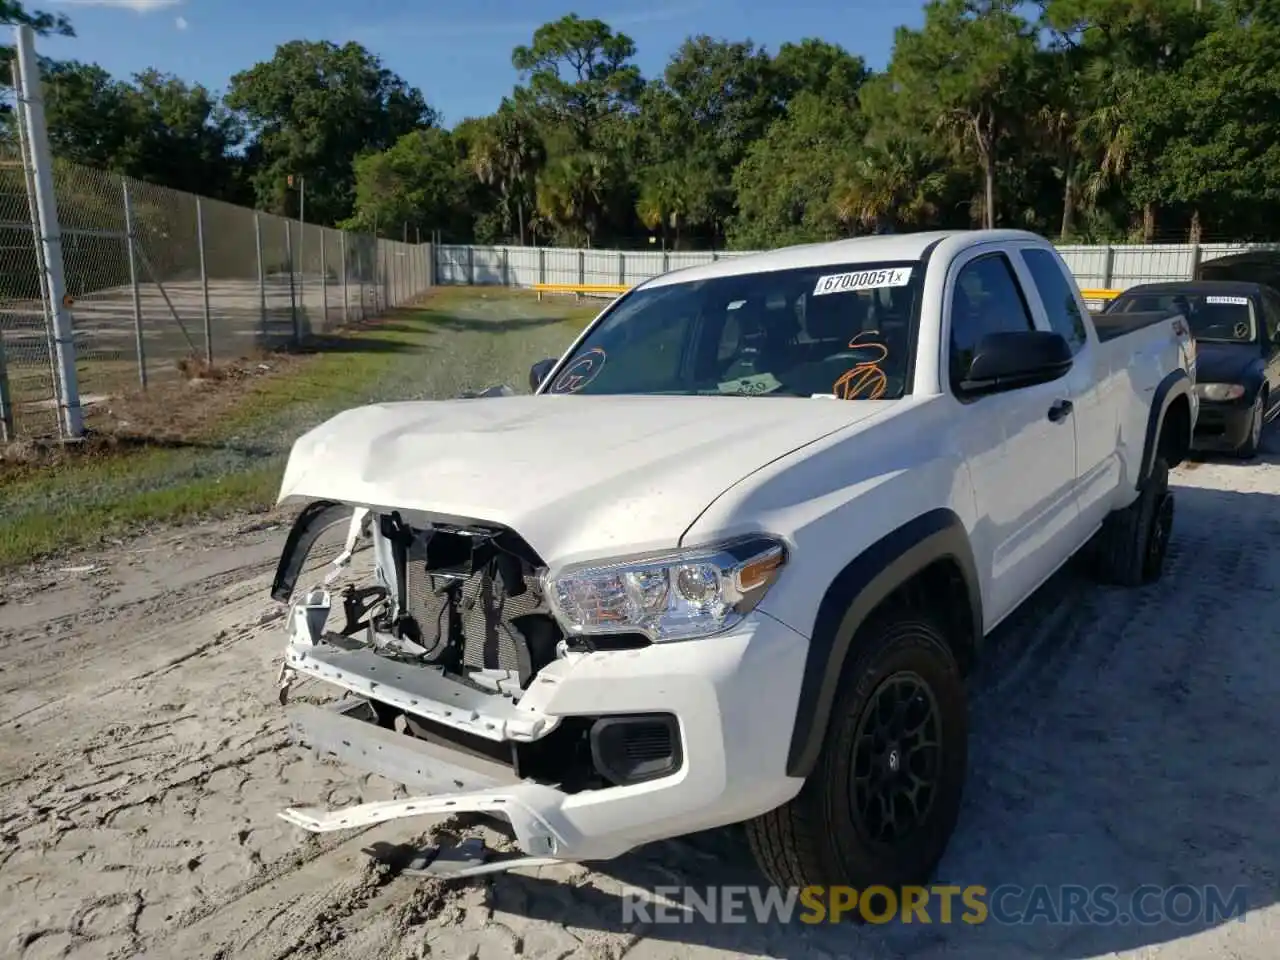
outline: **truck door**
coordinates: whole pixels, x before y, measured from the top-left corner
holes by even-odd
[[[1085,534],[1101,523],[1109,509],[1123,470],[1117,452],[1114,402],[1109,395],[1114,383],[1114,374],[1096,336],[1091,336],[1089,324],[1085,317],[1086,308],[1065,265],[1055,253],[1040,246],[1024,245],[1018,249],[1031,290],[1035,295],[1032,307],[1043,312],[1043,324],[1067,338],[1075,358],[1073,367],[1065,379],[1065,391],[1073,406],[1072,420],[1076,443],[1075,494],[1081,521],[1080,530]]]
[[[975,398],[965,397],[959,387],[982,337],[988,333],[1037,328],[1032,312],[1008,253],[980,248],[960,256],[950,267],[944,312],[947,329],[943,332],[946,357],[942,368],[956,402],[960,448],[966,450],[979,519],[974,532],[975,553],[989,578],[989,626],[1004,617],[1055,570],[1069,553],[1068,543],[1075,532],[1077,515],[1073,492],[1075,477],[1075,434],[1067,401],[1065,380],[1004,391]]]

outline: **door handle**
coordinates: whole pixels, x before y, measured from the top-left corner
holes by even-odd
[[[1049,420],[1056,423],[1062,421],[1072,413],[1073,409],[1073,405],[1071,401],[1067,400],[1058,400],[1049,408],[1048,415]]]

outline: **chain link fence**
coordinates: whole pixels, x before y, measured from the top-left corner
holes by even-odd
[[[430,287],[433,263],[429,244],[410,244],[303,223],[39,155],[41,140],[25,128],[30,112],[18,108],[11,136],[0,139],[0,439],[65,435],[69,431],[58,398],[76,394],[61,390],[55,347],[55,309],[60,301],[71,316],[75,384],[82,410],[119,393],[180,376],[193,365],[213,364],[296,345],[416,299]],[[50,164],[57,222],[43,225],[37,207],[40,162]],[[54,292],[44,257],[48,238],[59,238],[64,290]],[[30,101],[26,92],[18,92],[19,106]]]

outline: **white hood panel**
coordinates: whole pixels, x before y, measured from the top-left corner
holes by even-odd
[[[724,490],[767,463],[821,437],[889,409],[895,402],[784,398],[613,396],[521,396],[515,397],[378,404],[347,410],[300,437],[293,448],[281,488],[280,501],[322,499],[502,524],[518,532],[548,563],[673,547],[690,524]]]

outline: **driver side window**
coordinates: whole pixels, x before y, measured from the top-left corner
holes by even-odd
[[[955,280],[950,311],[949,370],[951,388],[956,394],[973,361],[979,343],[987,334],[1035,329],[1032,317],[1012,266],[1004,253],[993,253],[978,257],[961,268]]]
[[[1265,289],[1263,299],[1265,310],[1265,320],[1266,338],[1270,341],[1275,341],[1277,334],[1280,330],[1280,294],[1270,289]]]

